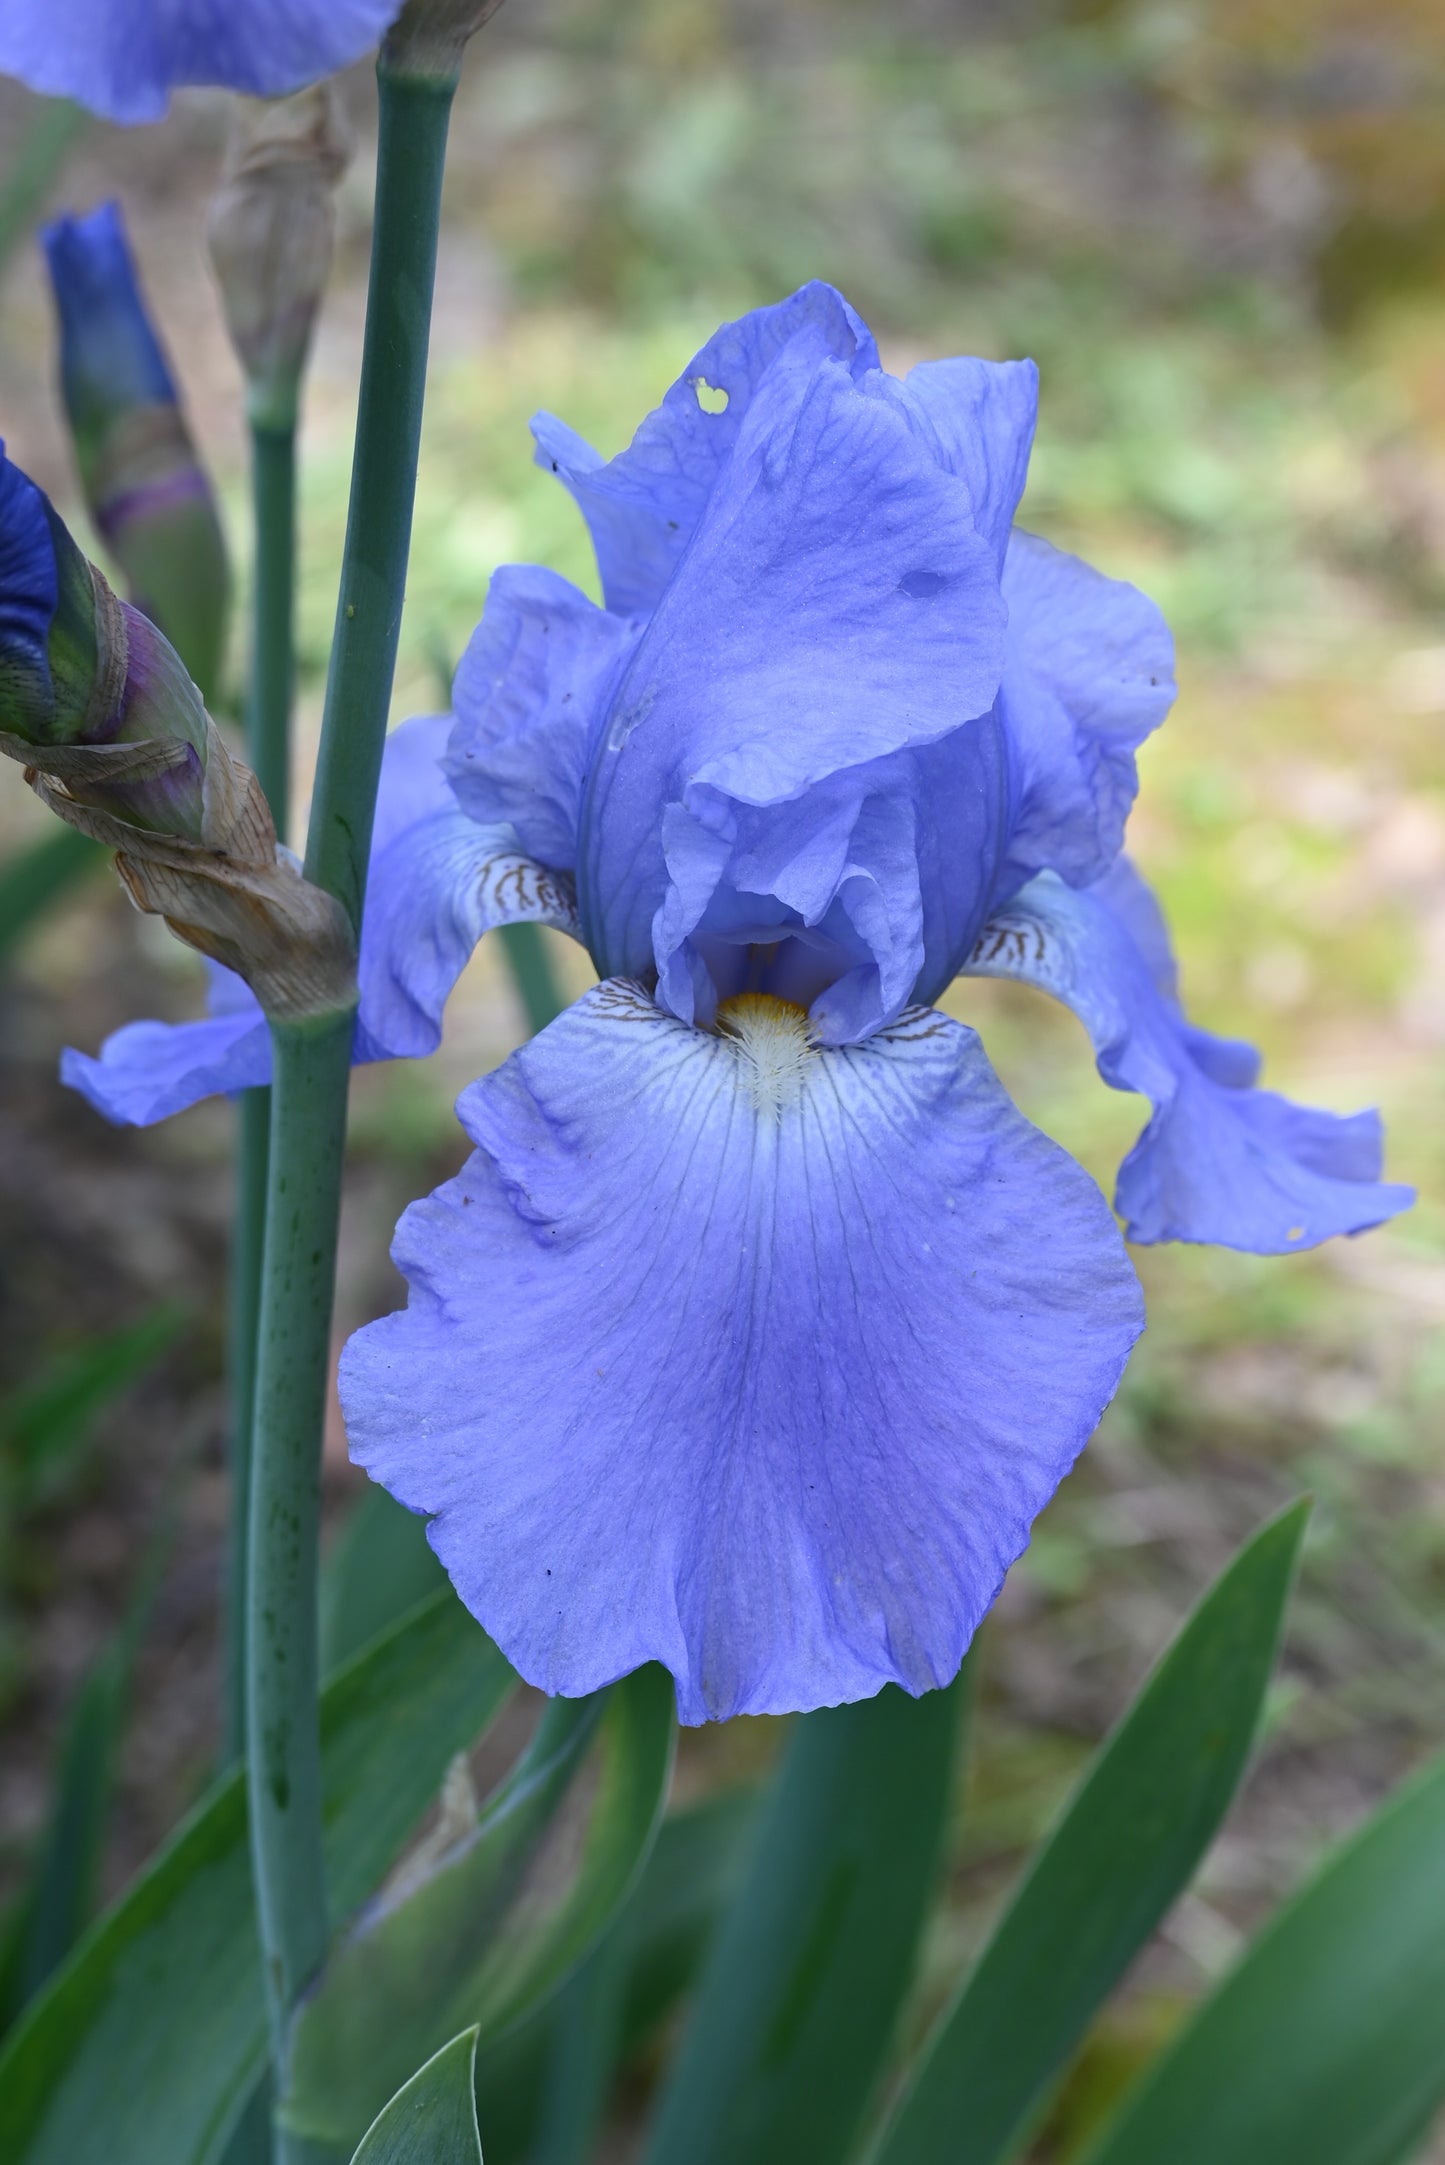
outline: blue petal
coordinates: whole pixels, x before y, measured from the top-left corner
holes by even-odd
[[[666,1001],[685,1017],[707,1011],[685,995],[707,975],[699,939],[740,940],[734,919],[744,904],[784,937],[801,921],[819,936],[841,932],[843,966],[855,933],[881,982],[891,958],[859,924],[825,867],[876,888],[895,943],[918,910],[918,872],[910,860],[901,891],[889,870],[902,826],[917,811],[909,773],[866,770],[901,753],[933,745],[991,710],[1002,662],[1002,605],[990,550],[974,528],[966,497],[892,409],[797,337],[760,380],[701,524],[631,663],[592,763],[584,806],[578,894],[587,940],[602,974],[663,974]],[[993,869],[958,860],[952,878],[973,897],[988,897]],[[855,1035],[855,1023],[838,1014],[819,1021],[829,1038]],[[908,985],[875,1006],[874,1023],[901,1007]],[[789,867],[784,887],[764,865]],[[824,922],[837,903],[848,925]]]
[[[575,868],[583,786],[589,750],[641,628],[598,607],[559,575],[535,566],[508,566],[493,575],[483,616],[463,656],[452,691],[456,724],[445,764],[458,801],[476,822],[511,828],[517,850],[554,869]]]
[[[142,404],[176,404],[176,387],[141,294],[137,274],[118,204],[109,201],[82,218],[64,216],[41,231],[59,317],[61,372],[67,407],[78,429],[93,428]]]
[[[34,482],[9,460],[0,440],[0,727],[13,730],[19,721],[33,722],[53,700],[47,642],[59,599],[56,555],[46,500]]]
[[[858,377],[878,366],[877,350],[866,327],[837,290],[815,280],[785,300],[723,326],[695,356],[656,410],[642,423],[630,447],[609,463],[554,416],[541,412],[533,421],[538,463],[557,473],[580,506],[592,536],[607,607],[626,616],[654,609],[695,529],[723,467],[732,455],[753,395],[769,367],[791,341],[806,334],[819,354],[832,354]],[[719,411],[709,389],[726,400]]]
[[[1018,803],[1007,874],[1008,885],[1021,884],[1042,868],[1055,870],[1072,885],[1085,886],[1101,877],[1122,846],[1125,824],[1137,790],[1136,747],[1163,721],[1175,696],[1172,639],[1159,609],[1133,586],[1112,580],[1029,534],[1014,532],[1002,576],[1010,626],[1000,706],[1016,759]]]
[[[246,1004],[203,1021],[174,1025],[144,1020],[125,1026],[106,1039],[98,1059],[68,1048],[61,1055],[60,1078],[113,1123],[146,1126],[186,1109],[206,1096],[237,1091],[270,1081],[270,1047],[267,1026],[255,998],[242,986]]]
[[[38,92],[72,98],[108,119],[129,124],[163,116],[173,86],[216,85],[267,97],[289,93],[349,65],[371,48],[399,11],[400,0],[171,0],[163,7],[155,0],[6,0],[0,16],[0,73],[14,74]]]
[[[1249,1046],[1210,1036],[1189,1024],[1172,993],[1173,971],[1157,913],[1132,868],[1121,863],[1104,882],[1080,892],[1050,873],[1040,874],[985,926],[966,974],[1014,978],[1037,985],[1069,1005],[1089,1031],[1102,1077],[1113,1086],[1148,1096],[1154,1114],[1121,1168],[1115,1202],[1132,1240],[1208,1242],[1258,1253],[1285,1253],[1376,1225],[1411,1205],[1413,1190],[1380,1182],[1382,1134],[1373,1111],[1345,1117],[1300,1106],[1252,1086],[1259,1060]]]
[[[997,565],[1003,565],[1017,502],[1023,493],[1037,416],[1039,374],[1033,361],[994,363],[969,356],[919,363],[901,383],[883,377],[879,389],[892,400],[941,466],[965,482],[976,526],[992,547]]]
[[[1139,1290],[1102,1196],[1084,1174],[1010,1106],[972,1033],[925,1009],[860,1048],[770,1058],[766,1039],[707,1034],[667,1018],[636,985],[600,985],[522,1052],[462,1096],[460,1113],[478,1147],[459,1177],[405,1215],[393,1253],[411,1283],[411,1306],[359,1333],[342,1357],[341,1388],[353,1456],[412,1510],[435,1515],[429,1536],[460,1594],[524,1676],[548,1692],[580,1695],[653,1658],[673,1671],[683,1720],[802,1709],[870,1696],[890,1680],[917,1694],[949,1679],[1041,1508],[1093,1430],[1143,1322]]]

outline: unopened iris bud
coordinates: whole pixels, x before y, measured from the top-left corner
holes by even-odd
[[[268,1013],[291,1016],[336,1010],[354,998],[353,943],[349,924],[334,898],[304,881],[294,861],[279,850],[269,807],[253,773],[230,754],[182,660],[155,624],[137,608],[118,600],[99,571],[85,559],[41,490],[6,458],[0,443],[0,751],[22,763],[33,789],[58,817],[117,851],[116,865],[137,906],[164,916],[180,937],[248,979]]]
[[[251,109],[231,151],[225,176],[209,212],[208,237],[231,340],[247,377],[251,418],[256,425],[284,429],[294,425],[299,385],[332,258],[335,224],[334,189],[350,157],[351,145],[339,96],[329,82],[279,102]]]
[[[467,41],[497,12],[502,0],[408,0],[383,41],[381,64],[393,73],[445,82],[457,76]]]
[[[42,233],[59,319],[61,385],[83,487],[94,520],[124,575],[132,600],[175,645],[206,697],[214,695],[220,673],[230,596],[229,567],[213,493],[182,413],[173,376],[146,307],[117,204],[109,202],[82,218],[62,217]]]

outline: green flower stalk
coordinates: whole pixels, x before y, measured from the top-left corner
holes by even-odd
[[[132,602],[156,623],[180,653],[207,700],[215,698],[222,666],[230,600],[230,573],[215,498],[182,412],[174,379],[146,306],[117,204],[107,203],[83,218],[62,217],[42,234],[59,320],[61,387],[84,493],[98,530],[124,575]]]

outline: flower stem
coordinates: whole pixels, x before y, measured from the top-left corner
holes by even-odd
[[[278,2097],[285,2100],[288,2021],[298,1997],[325,1957],[327,1939],[317,1719],[317,1533],[321,1439],[330,1367],[330,1332],[354,1009],[301,1024],[273,1024],[272,1124],[260,1324],[248,1585],[248,1785],[259,1925],[270,2005]],[[382,58],[376,208],[352,491],[306,863],[307,876],[339,898],[358,928],[399,631],[414,496],[446,135],[454,81],[419,80],[394,73]],[[277,2157],[296,2165],[303,2154],[278,2130]]]
[[[380,105],[376,217],[350,504],[335,636],[306,857],[306,877],[337,895],[359,927],[409,550],[447,126],[455,81],[393,75],[383,60],[378,70]]]
[[[251,665],[246,717],[247,757],[267,796],[280,838],[287,838],[290,791],[290,728],[294,667],[295,496],[296,428],[253,421],[251,436],[254,533],[254,581]],[[226,1762],[238,1760],[245,1750],[246,1595],[250,1520],[250,1479],[270,1115],[269,1089],[243,1092],[238,1108],[237,1209],[231,1264],[231,1521],[226,1638]]]
[[[286,840],[290,805],[290,727],[294,666],[296,425],[278,425],[256,420],[251,429],[253,511],[255,534],[255,582],[250,687],[247,711],[247,755],[270,804],[278,835]]]

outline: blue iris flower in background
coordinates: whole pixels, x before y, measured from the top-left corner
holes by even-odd
[[[523,1675],[551,1693],[581,1694],[651,1659],[672,1669],[684,1720],[806,1708],[947,1681],[1039,1512],[1095,1427],[1143,1323],[1142,1299],[1115,1220],[1091,1179],[1012,1107],[973,1033],[931,1005],[959,972],[1019,978],[1050,990],[1084,1019],[1106,1082],[1149,1097],[1153,1115],[1122,1169],[1117,1201],[1130,1235],[1283,1252],[1380,1222],[1411,1199],[1380,1180],[1379,1123],[1301,1109],[1255,1088],[1256,1056],[1186,1021],[1158,909],[1120,852],[1140,744],[1173,697],[1169,635],[1147,599],[1012,527],[1035,424],[1033,367],[944,360],[894,380],[842,296],[818,284],[720,331],[612,462],[543,416],[538,451],[574,494],[593,534],[605,607],[536,567],[501,571],[455,685],[449,801],[406,821],[374,861],[362,963],[366,1027],[398,1051],[430,1050],[448,991],[480,930],[509,916],[544,920],[585,941],[603,981],[458,1104],[475,1149],[459,1176],[405,1214],[394,1250],[411,1302],[350,1341],[340,1379],[353,1456],[430,1527],[453,1584]]]
[[[0,73],[12,74],[40,93],[71,98],[112,121],[135,124],[163,117],[172,88],[195,85],[221,86],[260,96],[287,94],[353,63],[376,43],[398,12],[402,0],[6,0],[0,15]]]
[[[58,317],[61,388],[86,498],[95,522],[125,576],[131,598],[175,644],[205,696],[213,698],[222,669],[230,593],[228,559],[214,494],[182,412],[177,387],[144,297],[119,205],[108,201],[82,217],[62,216],[41,232]]]

